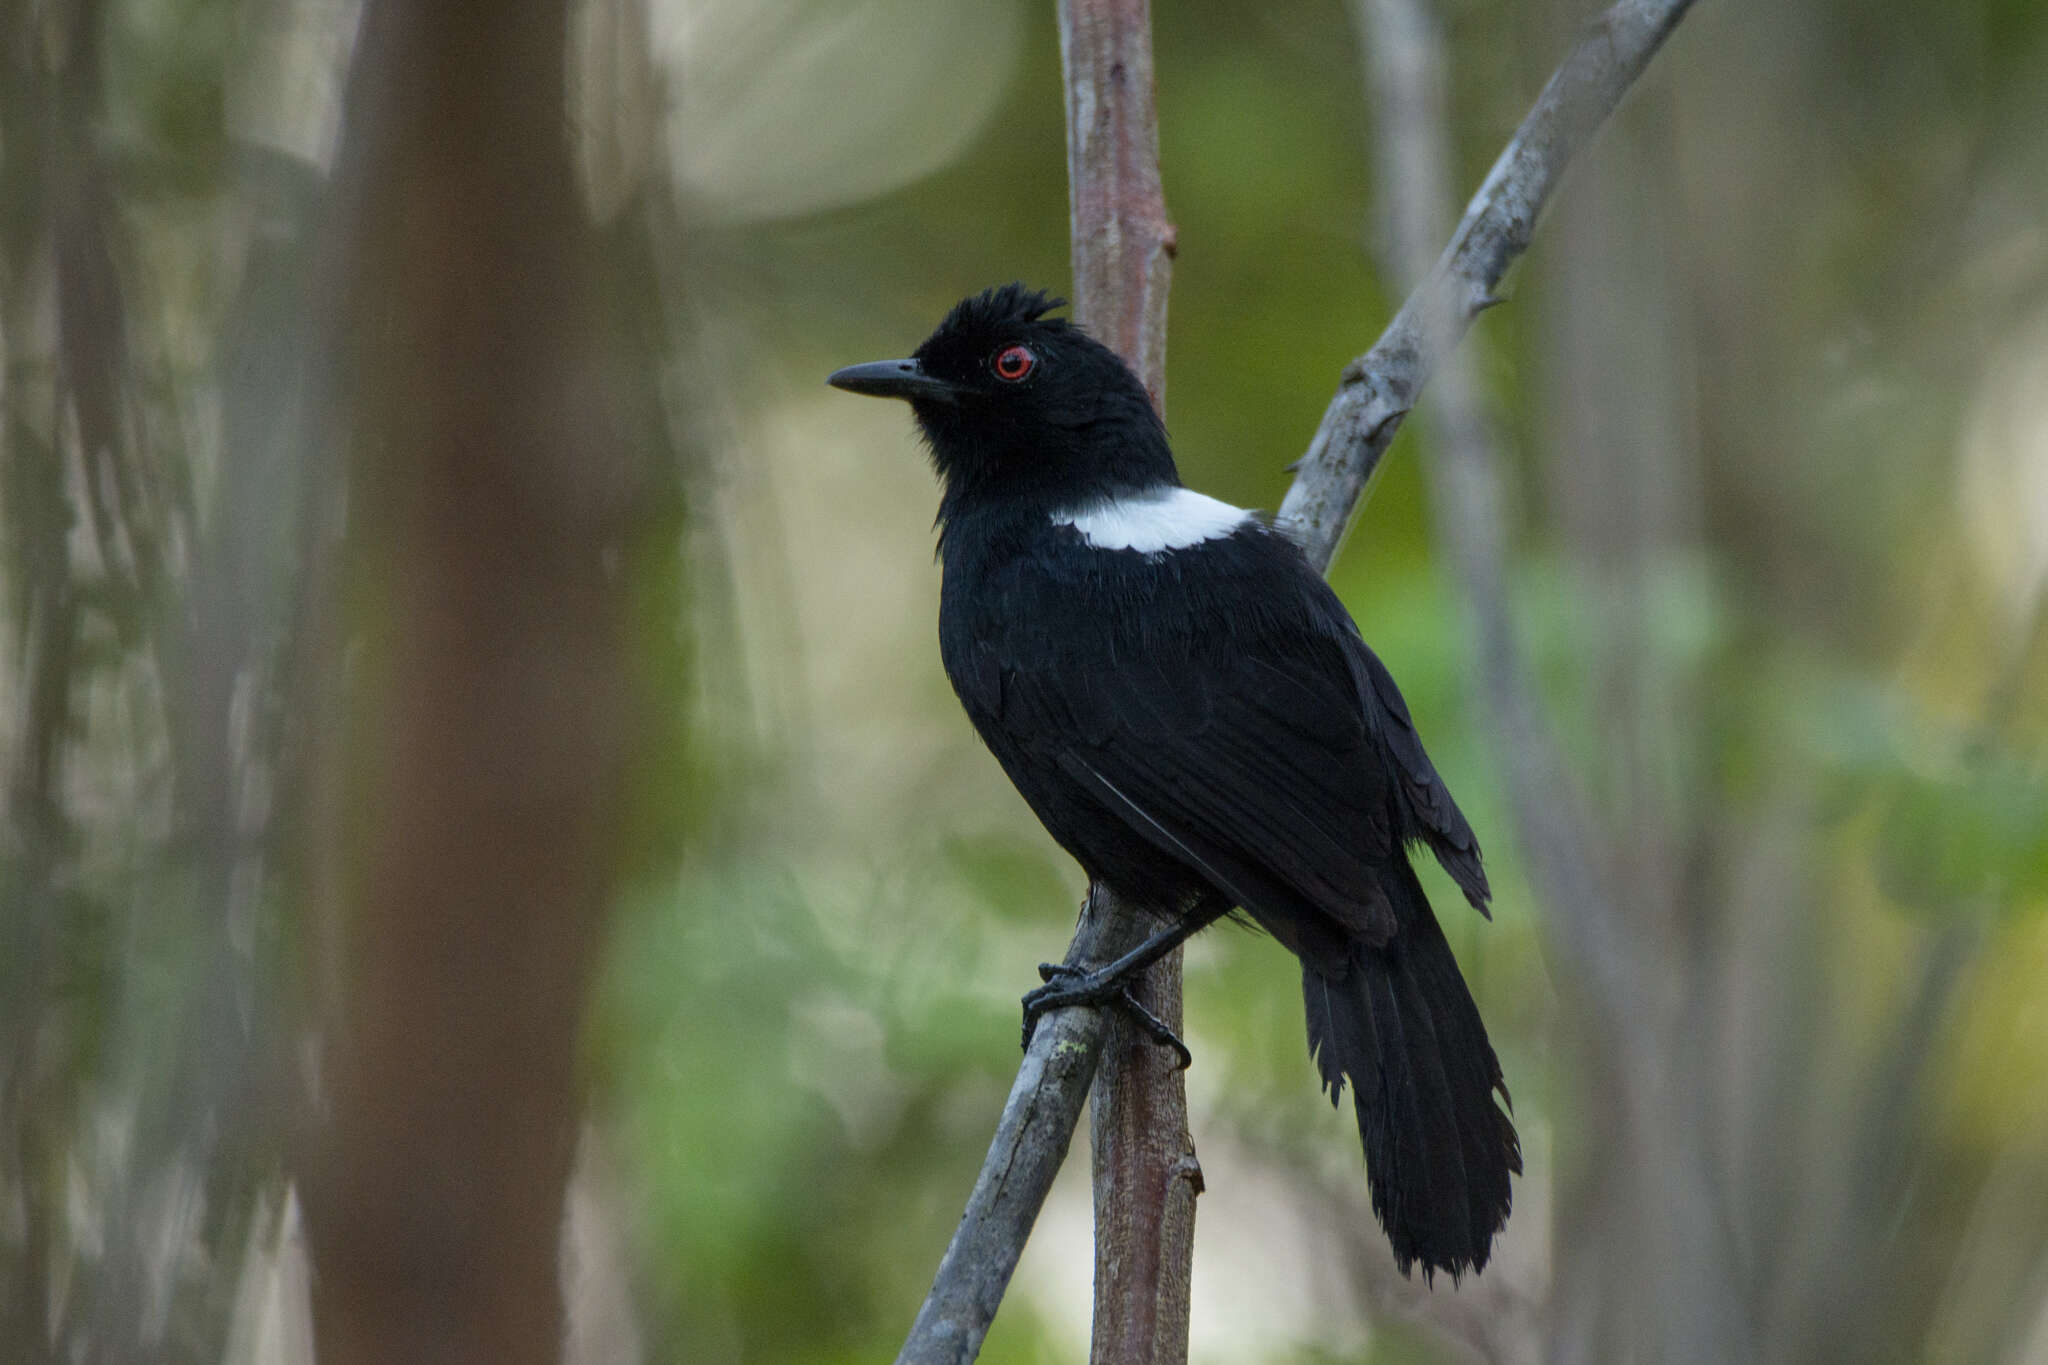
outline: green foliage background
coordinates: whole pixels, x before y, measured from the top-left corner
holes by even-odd
[[[2024,0],[1806,5],[1700,5],[1563,194],[1530,259],[1469,342],[1506,436],[1515,616],[1574,772],[1659,945],[1672,1004],[1713,1021],[1685,1085],[1703,1086],[1746,1311],[1774,1357],[2048,1359],[2048,643],[2048,234],[2048,8]],[[926,85],[962,93],[960,142],[936,169],[899,184],[888,143],[928,144],[929,111],[884,126],[871,192],[767,215],[661,161],[612,232],[620,344],[663,475],[628,563],[654,713],[619,854],[627,886],[589,1012],[591,1195],[624,1255],[634,1347],[644,1359],[824,1362],[891,1355],[952,1229],[1015,1064],[1016,998],[1062,945],[1083,887],[974,742],[936,663],[930,479],[904,413],[824,390],[831,367],[908,351],[959,295],[1014,278],[1064,288],[1067,215],[1058,50],[1051,6],[991,3],[980,23],[942,22],[923,0],[839,6],[761,5],[761,50],[815,53],[808,98],[740,164],[800,182],[835,113],[891,106],[872,52],[936,31]],[[290,754],[290,646],[324,437],[261,399],[294,391],[258,362],[305,343],[290,301],[323,229],[320,168],[238,132],[300,9],[199,0],[121,0],[101,6],[100,82],[85,111],[126,318],[106,338],[178,552],[154,585],[92,553],[52,471],[72,433],[54,417],[48,266],[59,220],[40,148],[35,6],[5,5],[12,65],[0,111],[5,366],[9,836],[0,870],[5,1065],[0,1352],[41,1359],[50,1292],[65,1342],[128,1330],[170,1359],[257,1359],[236,1305],[275,1241],[303,1040],[317,1037],[321,931],[288,853],[262,867],[259,894],[225,917],[176,765],[182,621],[210,572],[251,585],[259,744]],[[1246,506],[1275,506],[1346,361],[1369,345],[1401,292],[1374,269],[1370,129],[1350,15],[1335,0],[1189,1],[1154,14],[1163,178],[1180,234],[1168,348],[1167,417],[1188,483]],[[1489,855],[1498,913],[1487,926],[1425,871],[1502,1056],[1531,1163],[1495,1282],[1539,1328],[1586,1282],[1585,1247],[1604,1244],[1605,1083],[1585,1034],[1580,968],[1546,931],[1478,696],[1466,609],[1437,556],[1421,464],[1434,456],[1428,411],[1402,438],[1332,579],[1401,684]],[[1197,1253],[1197,1360],[1454,1360],[1445,1332],[1390,1319],[1352,1126],[1316,1095],[1291,961],[1268,942],[1225,928],[1198,941],[1187,969],[1194,1123],[1209,1179]],[[1459,184],[1474,186],[1592,6],[1448,2]],[[986,1348],[991,1362],[1076,1359],[1086,1326],[1086,1182],[1064,1185]],[[60,783],[30,790],[37,614],[54,524],[78,615]],[[654,12],[669,80],[708,69],[679,6]],[[1650,412],[1677,434],[1653,460],[1630,442]],[[263,480],[255,448],[296,451],[298,474]],[[1840,1336],[1805,1315],[1855,1310],[1863,1324]],[[672,117],[658,150],[710,134]]]

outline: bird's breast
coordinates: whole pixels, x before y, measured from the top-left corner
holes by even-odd
[[[944,569],[940,629],[945,664],[959,688],[963,670],[1056,671],[1070,675],[1140,663],[1159,669],[1190,667],[1236,640],[1268,633],[1276,619],[1301,612],[1301,597],[1286,574],[1276,575],[1274,536],[1253,522],[1229,536],[1182,549],[1153,552],[1088,545],[1077,528],[1046,523],[1042,532],[1001,545],[950,547]]]

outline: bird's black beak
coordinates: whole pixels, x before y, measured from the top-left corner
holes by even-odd
[[[831,385],[853,393],[917,400],[956,402],[960,391],[952,382],[930,374],[913,358],[857,364],[836,371],[827,378]]]

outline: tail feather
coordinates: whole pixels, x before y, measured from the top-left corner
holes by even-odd
[[[1413,872],[1403,866],[1395,893],[1401,931],[1383,947],[1354,941],[1341,968],[1325,958],[1303,967],[1310,1050],[1334,1104],[1350,1080],[1366,1160],[1372,1205],[1404,1274],[1419,1260],[1426,1277],[1441,1269],[1455,1276],[1484,1267],[1511,1204],[1510,1175],[1522,1171],[1518,1139],[1510,1119],[1494,1102],[1493,1093],[1508,1094],[1481,1019]]]

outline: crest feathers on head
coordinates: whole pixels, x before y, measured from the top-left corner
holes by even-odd
[[[942,333],[969,333],[991,331],[1010,325],[1039,322],[1047,312],[1066,306],[1066,300],[1027,287],[1020,282],[1013,282],[964,299],[953,308],[938,330]],[[1065,319],[1044,319],[1050,325],[1065,326]]]

